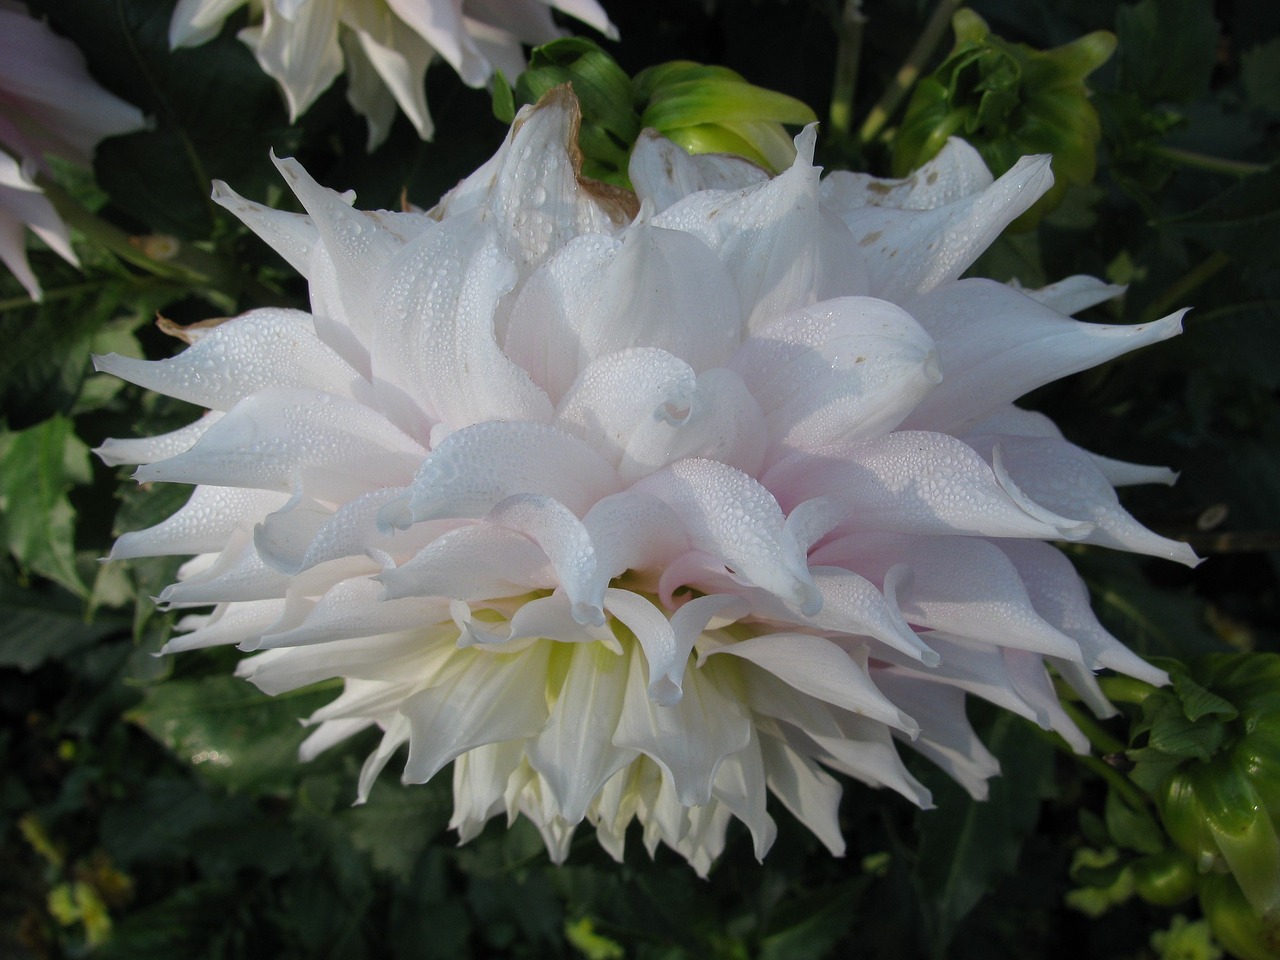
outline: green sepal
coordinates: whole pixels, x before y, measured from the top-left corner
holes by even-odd
[[[963,9],[954,14],[955,47],[935,72],[917,83],[901,125],[893,141],[893,173],[904,177],[937,154],[950,136],[961,136],[977,149],[996,177],[1004,173],[1024,154],[1053,154],[1054,187],[1014,224],[1018,228],[1028,227],[1057,205],[1070,183],[1090,183],[1096,171],[1096,148],[1101,136],[1101,123],[1089,100],[1084,78],[1109,58],[1117,45],[1114,35],[1103,31],[1094,32],[1056,49],[1041,51],[992,36],[984,20],[971,10]]]

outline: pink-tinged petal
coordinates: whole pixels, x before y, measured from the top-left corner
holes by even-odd
[[[521,493],[542,494],[557,499],[579,517],[601,498],[617,491],[620,485],[615,472],[591,447],[564,431],[538,423],[492,421],[465,428],[449,435],[423,460],[406,496],[383,507],[378,522],[403,529],[419,521],[441,518],[481,518],[505,498]]]
[[[91,166],[94,148],[102,138],[142,128],[144,117],[137,109],[104,90],[90,77],[83,55],[74,43],[54,33],[44,22],[26,14],[24,8],[8,2],[0,10],[0,88],[3,92],[4,110],[0,122],[0,138],[22,157],[43,166],[46,152],[85,167]]]
[[[1127,289],[1124,285],[1111,284],[1091,276],[1080,274],[1070,276],[1047,286],[1036,289],[1020,288],[1023,293],[1032,299],[1066,316],[1073,316],[1082,311],[1119,296]]]
[[[893,429],[942,379],[931,338],[909,315],[893,304],[865,297],[849,297],[812,304],[761,326],[735,355],[730,368],[741,374],[749,390],[766,411],[770,443],[776,451],[814,448],[830,442],[878,435]]]
[[[1062,707],[1041,657],[1026,651],[1004,649],[1002,653],[1019,696],[1036,710],[1039,725],[1057,733],[1079,754],[1090,753],[1090,741],[1070,718]]]
[[[268,565],[287,573],[296,574],[328,561],[350,556],[371,556],[385,563],[406,561],[438,536],[459,525],[456,521],[417,524],[406,531],[383,531],[376,520],[383,505],[404,496],[404,488],[391,487],[366,493],[336,510],[298,493],[276,512],[269,515],[254,530],[255,546]]]
[[[618,29],[613,25],[604,9],[594,0],[551,0],[551,6],[593,28],[608,38],[615,41],[619,39]]]
[[[547,724],[528,747],[528,761],[546,780],[559,804],[560,815],[573,824],[582,820],[595,797],[611,777],[639,755],[637,750],[615,746],[609,733],[617,728],[621,715],[630,659],[599,646],[579,645],[573,649],[566,675]]]
[[[688,674],[680,701],[668,706],[655,705],[648,694],[644,659],[637,650],[632,652],[622,710],[613,739],[614,746],[642,753],[654,760],[670,778],[679,803],[685,806],[704,804],[710,800],[717,771],[724,758],[745,748],[751,739],[751,723],[742,705],[724,691],[714,672],[701,669]]]
[[[334,81],[343,70],[343,59],[338,40],[338,0],[307,0],[288,16],[281,12],[276,3],[268,2],[263,6],[264,18],[262,25],[242,29],[238,35],[253,51],[263,71],[277,81],[285,93],[291,122],[295,122]]]
[[[816,613],[821,605],[821,595],[810,574],[803,551],[785,528],[785,519],[774,497],[754,479],[726,465],[710,460],[683,460],[637,482],[632,489],[658,497],[674,511],[694,548],[720,558],[743,583],[759,587],[795,604],[806,614]]]
[[[30,229],[66,261],[78,266],[79,262],[71,247],[67,228],[53,206],[34,181],[34,168],[24,165],[0,149],[0,259],[14,274],[32,299],[39,301],[42,297],[41,288],[28,262],[25,246],[25,229]]]
[[[484,744],[536,736],[547,722],[549,714],[545,690],[541,684],[527,682],[529,677],[545,676],[551,644],[535,644],[518,654],[475,653],[469,666],[442,683],[410,696],[400,708],[411,724],[410,749],[402,779],[406,783],[424,783],[445,765],[465,751]],[[463,650],[458,656],[466,656],[472,652]]]
[[[1081,539],[1092,529],[1089,523],[1059,515],[1030,501],[999,468],[988,465],[969,445],[942,433],[901,431],[861,443],[834,449],[831,456],[798,454],[784,459],[764,473],[763,482],[786,507],[822,494],[846,512],[841,528],[919,534]]]
[[[202,624],[188,632],[176,634],[162,648],[161,653],[170,654],[223,645],[251,645],[278,620],[284,610],[286,601],[278,598],[221,604]],[[184,629],[185,619],[177,625],[179,629]]]
[[[1050,545],[1030,542],[1000,542],[999,547],[1015,565],[1037,610],[1047,619],[1080,645],[1085,666],[1094,669],[1109,668],[1159,687],[1169,682],[1167,674],[1136,655],[1107,632],[1093,613],[1085,585],[1066,556]]]
[[[968,433],[976,438],[986,435],[1004,435],[1024,437],[1040,437],[1062,439],[1062,433],[1050,418],[1041,413],[1022,409],[1010,404],[996,410],[972,426]],[[1086,451],[1094,464],[1114,487],[1155,483],[1170,485],[1176,481],[1178,474],[1170,468],[1129,463]]]
[[[596,553],[596,567],[593,588],[601,590],[614,578],[628,570],[641,571],[664,570],[671,559],[689,550],[688,538],[675,511],[657,497],[632,490],[626,490],[602,499],[591,508],[583,519]]]
[[[213,411],[185,427],[168,433],[146,438],[120,439],[107,439],[94,451],[107,467],[125,464],[147,464],[173,457],[190,450],[199,439],[224,416],[221,412]]]
[[[498,301],[517,281],[514,264],[500,251],[495,233],[476,215],[451,219],[422,234],[391,259],[382,271],[372,354],[374,373],[415,401],[425,413],[455,429],[492,419],[549,421],[552,411],[551,402],[527,374],[499,349],[494,333],[494,316]]]
[[[214,424],[188,452],[140,467],[134,476],[139,480],[251,487],[292,493],[300,485],[317,499],[350,500],[374,486],[407,485],[424,454],[419,446],[370,407],[329,394],[295,387],[267,387],[244,400]]]
[[[988,643],[975,641],[949,635],[942,631],[933,631],[927,635],[931,646],[940,654],[941,662],[926,672],[909,663],[876,667],[875,676],[878,680],[887,674],[898,674],[919,682],[955,688],[980,697],[1000,707],[1036,723],[1041,722],[1041,715],[1019,695],[1000,648]]]
[[[686,196],[704,190],[731,191],[763,183],[769,179],[768,172],[742,158],[725,154],[708,154],[692,156],[679,146],[659,134],[656,130],[646,129],[641,132],[633,148],[629,162],[628,173],[638,198],[656,213],[663,211]]]
[[[885,694],[908,710],[921,726],[920,735],[910,744],[913,748],[934,762],[966,789],[975,800],[986,800],[988,795],[988,779],[1000,773],[1000,764],[976,735],[966,716],[964,692],[960,689],[932,683],[923,683],[902,672],[872,669],[872,678]]]
[[[975,538],[941,537],[899,541],[894,559],[906,563],[909,573],[897,590],[897,601],[904,617],[911,624],[1003,647],[1016,648],[1078,662],[1083,655],[1074,639],[1060,631],[1055,622],[1044,619],[1037,611],[1014,565],[994,544]]]
[[[338,396],[351,397],[355,386],[362,382],[360,374],[317,338],[310,315],[296,310],[262,308],[220,324],[172,359],[148,362],[115,354],[94,357],[94,368],[150,389],[203,407],[225,411],[254,392],[269,387],[298,387],[323,390]]]
[[[300,624],[289,629],[263,635],[256,649],[267,649],[327,643],[336,640],[393,633],[413,629],[424,624],[449,620],[448,601],[438,598],[409,597],[398,599],[387,599],[385,586],[370,577],[344,579],[327,591],[307,614]]]
[[[1011,477],[1028,496],[1052,510],[1088,521],[1095,526],[1084,542],[1171,559],[1193,567],[1200,561],[1189,545],[1160,536],[1143,527],[1120,504],[1112,487],[1087,452],[1065,441],[1048,438],[1003,438],[998,441],[1001,458]]]
[[[1094,366],[1135,349],[1179,334],[1183,310],[1157,321],[1129,326],[1096,325],[1074,321],[1003,284],[983,279],[966,279],[913,299],[907,308],[934,338],[945,379],[903,424],[910,427],[963,431],[988,414],[1041,385]]]
[[[578,104],[566,85],[552,90],[537,103],[520,109],[505,142],[496,155],[445,195],[430,214],[446,221],[469,210],[480,208],[503,240],[505,252],[520,266],[523,276],[576,236],[613,233],[626,213],[615,204],[606,204],[581,185],[576,144],[580,117]]]
[[[561,397],[592,360],[635,347],[652,347],[677,356],[698,372],[724,364],[742,339],[742,318],[732,277],[714,253],[697,237],[638,221],[616,238],[591,234],[565,246],[523,288],[512,310],[504,346],[508,353],[554,397]]]
[[[187,503],[175,513],[160,523],[149,528],[123,534],[114,544],[108,559],[119,560],[150,556],[169,556],[219,552],[235,532],[250,530],[263,516],[280,507],[287,498],[282,493],[249,489],[201,485],[196,487]]]
[[[699,378],[690,366],[665,351],[652,348],[634,348],[593,360],[562,398],[553,423],[593,445],[627,480],[644,476],[678,459],[701,457],[719,460],[751,474],[759,468],[764,456],[763,430],[764,418],[757,403],[737,374],[721,369],[709,370]]]
[[[308,278],[311,272],[312,253],[319,240],[319,231],[309,216],[274,209],[242,197],[221,180],[213,180],[211,199],[235,216],[282,257],[299,273]]]
[[[727,654],[744,659],[804,694],[847,711],[911,733],[917,731],[917,724],[882,694],[859,664],[844,650],[825,638],[800,634],[778,633],[758,636],[710,649],[699,659],[703,661],[718,654]]]
[[[843,856],[846,849],[839,823],[838,811],[842,788],[838,782],[807,757],[793,749],[782,740],[772,736],[762,736],[760,745],[767,772],[768,788],[798,820],[814,833],[834,856]]]
[[[368,348],[374,341],[378,314],[369,308],[383,290],[382,271],[407,242],[438,229],[438,225],[425,216],[407,217],[386,212],[358,211],[352,208],[350,197],[319,185],[295,159],[272,157],[278,171],[309,215],[318,235],[342,308],[341,317],[354,335]],[[309,275],[318,271],[308,270]]]
[[[716,252],[733,277],[741,301],[741,315],[747,318],[751,330],[808,302],[820,260],[817,239],[819,233],[818,168],[812,165],[816,130],[811,126],[796,138],[797,158],[788,170],[769,181],[737,191],[703,191],[685,197],[654,217],[653,225],[697,236]]]
[[[518,595],[553,586],[556,579],[546,556],[538,546],[518,532],[491,524],[477,524],[455,529],[435,539],[408,562],[383,572],[377,579],[385,585],[388,599],[412,596],[435,596],[467,601]]]
[[[1048,156],[1024,157],[1002,177],[980,193],[973,193],[932,209],[898,209],[874,206],[856,207],[837,212],[857,243],[871,282],[869,294],[902,304],[914,314],[913,298],[958,278],[1006,227],[1037,200],[1053,183]],[[944,354],[942,367],[949,377],[950,371]]]
[[[979,194],[992,185],[993,178],[978,152],[966,142],[958,138],[949,138],[940,153],[906,178],[897,180],[877,178],[869,174],[846,171],[833,171],[824,178],[821,185],[821,199],[825,207],[843,218],[848,218],[867,208],[881,207],[893,210],[927,211],[945,207]]]
[[[517,531],[532,540],[549,559],[560,585],[571,602],[573,618],[584,625],[602,626],[605,621],[603,606],[604,595],[593,588],[596,558],[590,535],[582,522],[565,505],[545,494],[515,494],[498,503],[487,516],[488,521]]]
[[[817,615],[807,620],[808,624],[823,630],[834,630],[849,634],[871,637],[930,666],[936,665],[940,658],[908,625],[899,607],[898,592],[909,574],[905,567],[894,566],[883,574],[883,592],[862,576],[841,568],[813,566],[812,570],[817,584],[823,595],[823,608]]]
[[[856,779],[872,787],[888,787],[922,809],[931,809],[933,805],[930,791],[911,775],[903,764],[887,727],[859,717],[846,716],[841,718],[841,730],[838,736],[811,735],[806,731],[797,738],[808,736],[819,749],[817,759],[825,765]]]

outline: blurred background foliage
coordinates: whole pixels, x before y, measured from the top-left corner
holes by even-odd
[[[427,77],[437,140],[422,144],[403,117],[372,157],[339,81],[292,127],[278,91],[235,37],[236,16],[209,46],[169,53],[165,0],[32,0],[30,7],[81,47],[98,82],[155,118],[150,129],[103,142],[92,174],[58,168],[55,201],[78,232],[82,271],[37,248],[31,257],[47,296],[36,306],[9,275],[0,276],[0,714],[0,956],[40,958],[433,958],[437,957],[738,958],[1088,957],[1119,960],[1264,956],[1257,922],[1228,876],[1200,878],[1159,817],[1175,822],[1131,774],[1161,749],[1168,769],[1244,739],[1248,700],[1194,672],[1160,700],[1112,687],[1126,715],[1089,728],[1100,755],[1081,763],[1025,721],[974,705],[972,713],[1006,772],[980,805],[915,756],[907,757],[938,803],[933,812],[851,785],[841,811],[850,854],[836,861],[779,809],[780,839],[762,866],[740,830],[706,883],[663,849],[652,863],[634,842],[626,865],[615,865],[582,830],[567,867],[550,867],[532,827],[495,825],[461,849],[447,831],[449,778],[406,790],[385,777],[366,806],[352,807],[356,771],[369,742],[356,741],[304,767],[294,761],[302,717],[333,694],[324,688],[271,700],[229,675],[233,651],[153,657],[174,624],[150,600],[175,573],[171,560],[100,565],[115,534],[159,521],[185,498],[185,489],[141,490],[88,454],[104,437],[159,433],[191,420],[193,411],[91,372],[89,353],[169,356],[179,344],[155,329],[156,314],[187,323],[270,303],[305,304],[302,280],[207,198],[213,177],[262,202],[290,204],[266,154],[296,155],[321,184],[356,191],[364,208],[427,205],[494,151],[503,134],[486,92],[466,89],[446,67]],[[1095,137],[1097,177],[1071,176],[1056,208],[1000,239],[972,272],[1033,286],[1079,272],[1129,285],[1094,318],[1127,324],[1192,305],[1183,337],[1043,389],[1028,402],[1052,414],[1069,438],[1099,453],[1181,470],[1176,487],[1125,490],[1125,504],[1146,524],[1189,541],[1210,560],[1198,568],[1072,547],[1106,626],[1141,653],[1187,661],[1215,651],[1280,651],[1280,6],[1269,0],[974,0],[1000,55],[953,49],[952,0],[667,0],[604,2],[624,41],[602,44],[628,74],[673,58],[715,64],[809,104],[823,121],[819,161],[828,167],[891,172],[938,121],[973,139],[990,161],[1054,144],[1028,137],[1018,109],[1065,110],[1082,131],[1061,144],[1065,156]],[[1025,63],[1099,30],[1116,34],[1116,53],[1059,97]]]

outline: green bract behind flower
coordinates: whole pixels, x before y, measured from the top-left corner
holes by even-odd
[[[1130,754],[1138,763],[1132,778],[1153,794],[1166,829],[1176,845],[1192,857],[1202,873],[1230,873],[1255,915],[1272,929],[1280,918],[1280,715],[1280,656],[1272,654],[1211,655],[1195,663],[1193,674],[1174,674],[1173,690],[1155,690],[1143,703],[1143,720],[1134,730],[1147,736],[1147,746]]]
[[[598,45],[581,38],[567,38],[534,49],[529,66],[512,88],[501,78],[494,92],[495,114],[510,123],[519,105],[534,103],[555,86],[569,82],[581,103],[583,115],[579,138],[585,176],[628,188],[627,168],[630,152],[642,128],[651,128],[692,154],[723,153],[742,157],[775,174],[783,171],[796,157],[792,136],[783,126],[816,122],[814,111],[797,99],[752,85],[731,69],[678,60],[647,68],[631,79]]]
[[[1042,51],[992,35],[985,21],[971,10],[962,9],[952,18],[957,43],[937,71],[917,83],[904,120],[893,141],[894,175],[904,176],[936,155],[950,136],[961,136],[976,148],[996,176],[1004,173],[1025,154],[1052,154],[1056,184],[1018,223],[1028,227],[1058,204],[1069,183],[1090,183],[1095,173],[1100,124],[1083,79],[1109,59],[1117,44],[1113,33],[1096,31],[1058,48]]]

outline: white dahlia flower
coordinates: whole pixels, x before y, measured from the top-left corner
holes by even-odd
[[[368,149],[374,150],[388,135],[398,105],[423,139],[431,139],[434,129],[425,98],[424,80],[427,68],[436,55],[446,61],[468,86],[482,87],[498,68],[512,81],[525,67],[522,44],[543,44],[563,35],[551,19],[552,6],[616,40],[617,32],[596,0],[179,0],[169,26],[170,47],[196,46],[216,37],[228,15],[247,4],[251,23],[238,34],[253,51],[260,67],[281,86],[293,122],[345,71],[348,75],[347,101],[369,122]]]
[[[639,821],[646,847],[668,844],[703,874],[723,848],[728,821],[742,819],[762,857],[775,837],[769,793],[839,855],[837,772],[927,805],[930,796],[901,763],[895,741],[915,747],[980,798],[998,765],[965,720],[966,695],[982,697],[1088,746],[1056,701],[1049,668],[1105,712],[1092,672],[1105,666],[1156,683],[1166,679],[1099,626],[1080,580],[1052,540],[1086,542],[1194,562],[1190,549],[1145,530],[1117,503],[1115,484],[1170,481],[1170,472],[1096,457],[1065,441],[1049,419],[1011,404],[1029,389],[1179,332],[1179,315],[1139,326],[1098,326],[1067,316],[1118,291],[1082,276],[1033,292],[960,275],[983,248],[1050,186],[1049,158],[1027,158],[995,183],[974,151],[958,141],[905,182],[837,172],[820,182],[811,128],[798,137],[795,165],[773,179],[740,159],[690,156],[650,132],[639,141],[630,169],[635,195],[583,181],[578,172],[576,103],[564,87],[520,114],[499,153],[427,213],[360,212],[289,159],[277,164],[308,214],[278,213],[216,185],[214,195],[309,279],[312,312],[261,308],[206,330],[179,357],[154,363],[107,355],[98,368],[212,411],[185,429],[152,439],[109,441],[99,452],[108,463],[141,463],[138,480],[197,484],[189,504],[162,524],[121,537],[112,557],[197,553],[160,599],[175,607],[214,607],[186,618],[169,652],[229,643],[251,652],[239,673],[272,694],[338,676],[346,690],[312,717],[305,759],[370,726],[383,733],[358,782],[361,799],[390,758],[407,745],[403,781],[421,784],[453,762],[454,825],[465,841],[495,815],[530,817],[559,861],[584,819],[619,858],[629,823]]]
[[[105,137],[140,129],[144,118],[140,111],[101,88],[89,74],[83,56],[73,43],[57,35],[44,23],[30,16],[19,3],[0,0],[0,260],[12,271],[33,299],[41,299],[41,288],[27,260],[24,229],[30,229],[63,259],[78,266],[65,224],[34,179],[40,170],[47,170],[47,154],[88,168],[97,143]]]

